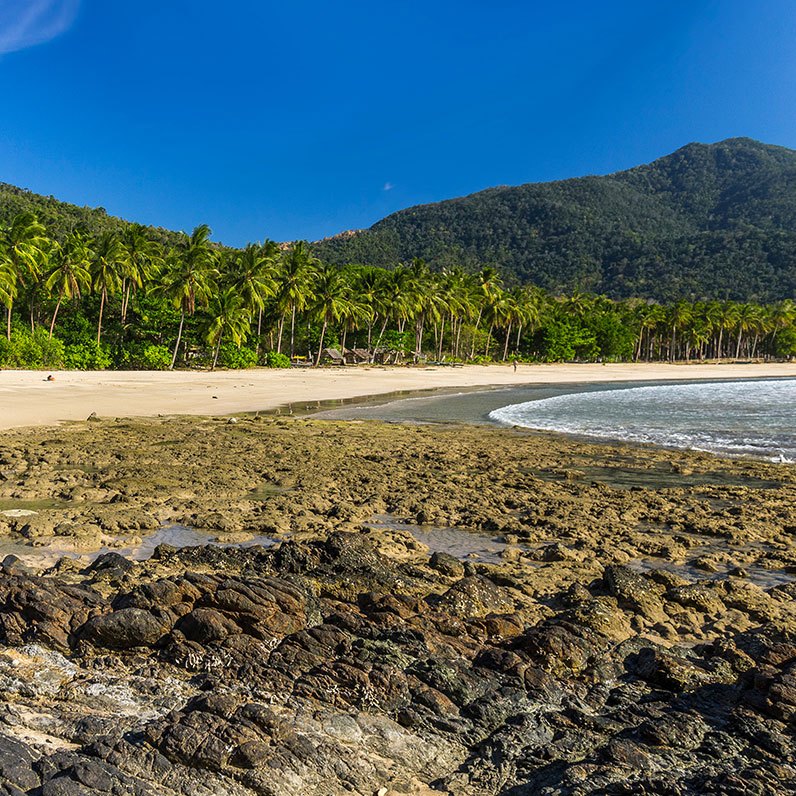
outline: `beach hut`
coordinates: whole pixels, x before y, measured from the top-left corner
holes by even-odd
[[[346,364],[351,364],[355,365],[368,363],[370,360],[370,354],[368,350],[361,348],[354,348],[352,349],[345,349],[343,353]]]
[[[320,360],[321,364],[344,365],[346,364],[343,354],[336,348],[326,348],[322,351]]]

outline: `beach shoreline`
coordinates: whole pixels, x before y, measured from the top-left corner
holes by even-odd
[[[352,399],[400,392],[447,388],[500,387],[539,384],[770,378],[796,377],[796,363],[681,364],[651,363],[593,364],[545,364],[519,365],[516,371],[509,365],[337,368],[200,372],[196,371],[151,372],[147,371],[55,371],[51,382],[46,371],[0,371],[0,429],[55,425],[61,422],[84,420],[93,413],[101,417],[145,417],[181,415],[214,416],[270,410],[294,404]]]

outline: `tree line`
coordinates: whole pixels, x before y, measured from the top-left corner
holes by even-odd
[[[421,258],[390,268],[361,265],[336,266],[319,261],[303,241],[284,248],[270,240],[234,250],[211,243],[209,226],[202,225],[165,243],[140,224],[92,234],[77,229],[55,240],[32,212],[21,212],[0,230],[0,303],[5,309],[5,333],[0,339],[0,365],[8,367],[171,368],[181,365],[243,367],[261,364],[286,366],[297,360],[320,365],[328,348],[357,349],[363,362],[388,354],[395,361],[636,361],[741,358],[787,358],[796,354],[796,305],[789,299],[768,305],[728,301],[658,303],[640,299],[613,300],[592,294],[553,295],[533,285],[508,286],[496,269],[487,265],[471,272],[454,265],[434,273]]]

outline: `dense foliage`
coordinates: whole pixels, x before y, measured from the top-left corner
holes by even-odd
[[[212,244],[206,224],[175,236],[173,245],[163,245],[158,235],[141,226],[125,225],[93,233],[73,230],[57,239],[31,212],[21,212],[0,230],[0,302],[5,308],[5,334],[0,337],[0,366],[91,369],[118,368],[167,369],[178,365],[243,368],[259,364],[283,368],[298,360],[317,365],[346,354],[350,361],[480,361],[524,358],[544,361],[780,357],[796,355],[796,306],[789,300],[770,305],[726,301],[678,302],[667,306],[638,299],[616,300],[580,292],[559,298],[533,286],[505,287],[497,270],[487,266],[472,274],[456,266],[433,273],[421,259],[389,269],[359,265],[337,266],[321,263],[303,242],[284,249],[271,241],[232,251]]]
[[[289,366],[292,360],[320,364],[333,348],[355,361],[481,361],[519,358],[547,361],[790,357],[796,354],[796,324],[792,299],[796,283],[796,152],[739,138],[710,146],[692,145],[649,165],[608,176],[485,191],[466,198],[402,211],[368,230],[311,246],[301,242],[285,248],[269,241],[237,250],[211,243],[208,226],[197,227],[190,235],[124,222],[98,209],[80,208],[0,183],[0,304],[5,310],[0,358],[1,367],[135,368]]]
[[[660,301],[693,300],[778,301],[796,294],[796,152],[746,139],[732,139],[713,145],[691,144],[650,164],[612,175],[485,190],[470,196],[403,210],[356,234],[346,234],[313,245],[314,253],[326,261],[341,264],[363,262],[384,266],[421,256],[436,270],[457,265],[473,271],[488,263],[500,269],[514,284],[535,284],[555,293],[579,290],[617,298],[643,297]]]

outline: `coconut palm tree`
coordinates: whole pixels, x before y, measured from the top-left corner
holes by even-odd
[[[496,269],[491,266],[486,266],[477,273],[475,291],[478,298],[477,302],[478,310],[475,328],[479,327],[483,316],[487,311],[502,287],[502,279]],[[474,333],[471,345],[470,360],[475,356],[476,337]],[[486,349],[488,352],[489,342],[489,337],[491,337],[491,329],[487,340]]]
[[[93,290],[100,294],[100,304],[97,328],[97,346],[101,341],[102,325],[104,309],[108,299],[109,293],[113,293],[121,288],[122,275],[127,264],[128,252],[122,243],[117,232],[107,232],[96,239],[90,270]]]
[[[671,337],[669,355],[671,361],[675,361],[677,350],[676,345],[678,332],[686,329],[693,319],[693,309],[691,305],[684,301],[680,301],[670,308],[669,316],[669,320],[671,331]]]
[[[737,330],[735,354],[735,359],[739,358],[740,354],[743,335],[756,327],[760,320],[760,312],[758,307],[754,305],[746,303],[738,304],[735,319],[735,329]]]
[[[773,347],[779,332],[792,326],[796,323],[796,304],[790,299],[786,299],[774,305],[771,309],[771,314],[772,336],[771,343]]]
[[[257,344],[259,348],[262,329],[262,316],[266,301],[276,295],[277,285],[277,268],[279,249],[275,242],[267,240],[262,244],[249,244],[241,251],[235,254],[230,282],[252,314],[257,313]]]
[[[2,283],[0,298],[7,309],[7,339],[11,339],[11,327],[13,304],[19,290],[20,285],[24,285],[38,277],[42,261],[50,243],[46,235],[46,230],[33,213],[25,212],[16,215],[9,226],[0,233],[0,268],[2,272],[0,279]]]
[[[394,321],[399,331],[403,331],[406,320],[412,315],[417,306],[417,295],[411,273],[402,265],[391,271],[385,271],[383,277],[384,282],[381,300],[383,309],[382,314],[382,324],[379,335],[373,352],[379,348],[387,326],[390,320]]]
[[[359,296],[362,303],[369,307],[369,312],[366,318],[367,328],[367,349],[372,359],[373,353],[371,347],[374,324],[387,314],[387,284],[386,271],[380,268],[363,266],[358,269],[353,281],[355,293]]]
[[[245,339],[249,331],[252,317],[251,312],[244,299],[234,287],[228,287],[213,298],[210,302],[210,311],[211,317],[206,331],[207,340],[214,348],[212,370],[216,368],[222,340],[226,335],[239,347]]]
[[[179,328],[171,362],[170,369],[174,369],[184,327],[185,317],[193,315],[198,306],[203,306],[207,304],[215,292],[218,273],[216,268],[217,256],[209,240],[211,232],[208,225],[204,224],[196,227],[190,236],[183,232],[177,247],[170,252],[159,288],[181,312]]]
[[[45,287],[51,294],[55,293],[58,297],[49,328],[49,336],[52,338],[58,313],[64,299],[79,299],[83,291],[89,288],[91,281],[89,269],[93,254],[88,241],[79,231],[68,234],[63,243],[54,248],[50,258],[51,268],[45,282]]]
[[[163,262],[162,250],[160,244],[149,237],[147,228],[140,224],[133,224],[123,230],[121,234],[121,243],[127,253],[122,262],[122,296],[121,319],[123,327],[126,322],[131,294],[143,287],[147,280],[153,276],[155,271]]]
[[[313,285],[313,297],[312,310],[322,322],[317,354],[315,362],[316,367],[320,364],[325,335],[329,325],[337,322],[344,318],[352,309],[352,303],[350,299],[351,286],[348,281],[337,267],[323,264],[318,270]]]
[[[358,282],[361,272],[361,268],[357,266],[350,266],[343,270],[343,275],[349,286],[348,303],[344,309],[340,319],[342,330],[341,346],[345,352],[347,335],[349,331],[353,332],[361,328],[362,323],[372,326],[373,308],[366,298],[357,288]]]
[[[310,303],[313,297],[311,285],[320,261],[311,255],[307,243],[300,241],[284,252],[277,282],[276,296],[280,314],[277,351],[281,353],[285,319],[289,313],[291,318],[290,341],[290,358],[295,354],[295,330],[297,313],[302,312]]]

